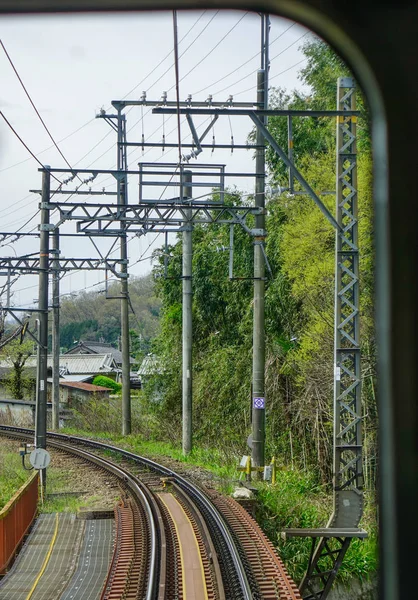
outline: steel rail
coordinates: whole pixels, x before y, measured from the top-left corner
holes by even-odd
[[[68,441],[69,436],[61,436],[57,439],[53,440],[49,440],[50,445],[67,453],[74,454],[87,461],[95,464],[112,473],[126,485],[141,502],[147,516],[150,529],[150,555],[148,573],[148,583],[145,600],[155,600],[158,585],[156,564],[158,551],[157,544],[157,532],[155,522],[155,517],[151,507],[151,502],[147,494],[143,491],[142,487],[147,488],[138,479],[127,471],[121,468],[104,458],[64,443],[64,440]],[[29,429],[23,429],[0,425],[0,432],[26,436],[33,435],[33,431]],[[102,445],[107,449],[113,449],[113,447]]]
[[[127,484],[137,497],[141,498],[144,509],[147,516],[150,529],[150,550],[149,573],[149,583],[147,587],[146,600],[152,600],[155,598],[156,586],[156,559],[158,551],[157,546],[157,535],[154,515],[151,508],[151,503],[145,492],[141,489],[142,485],[137,478],[125,470],[117,466],[113,463],[103,458],[80,449],[71,446],[62,442],[56,442],[51,444],[64,451],[82,457],[86,460],[101,466],[123,480],[125,484]]]
[[[209,514],[220,532],[226,544],[229,554],[234,566],[241,590],[243,600],[253,600],[253,591],[247,577],[246,570],[241,558],[239,550],[227,525],[223,517],[204,493],[196,486],[180,475],[170,469],[151,460],[128,451],[111,445],[81,437],[48,432],[48,443],[53,444],[53,440],[65,442],[73,442],[102,450],[112,451],[117,453],[136,462],[144,465],[153,471],[167,477],[173,478],[179,486],[183,488],[191,495],[196,498]],[[0,432],[14,432],[18,434],[33,435],[33,430],[27,428],[23,428],[0,425]]]

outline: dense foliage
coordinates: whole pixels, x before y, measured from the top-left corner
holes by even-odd
[[[97,375],[93,380],[93,385],[99,386],[107,388],[111,390],[115,393],[119,393],[123,386],[112,379],[103,375]]]
[[[266,250],[272,273],[266,285],[266,340],[267,454],[279,456],[284,463],[314,469],[318,481],[330,483],[332,459],[333,333],[335,246],[335,232],[308,196],[285,193],[268,199],[267,230],[268,234]],[[242,453],[250,430],[250,395],[252,356],[252,281],[253,248],[251,238],[236,227],[234,247],[234,276],[245,279],[228,281],[228,265],[229,227],[200,225],[193,229],[193,294],[194,434],[197,443],[214,444],[221,438],[223,445]],[[358,124],[358,191],[361,264],[361,325],[363,360],[363,387],[366,483],[370,490],[375,488],[376,441],[375,348],[373,321],[373,267],[371,173],[370,143],[366,107],[359,92],[358,105],[362,115]],[[149,402],[159,436],[166,431],[170,439],[181,439],[181,268],[182,244],[180,238],[169,250],[168,277],[164,277],[163,256],[154,270],[157,293],[162,300],[161,331],[153,349],[163,360],[166,371],[164,382],[159,381],[159,402]],[[348,75],[347,69],[324,42],[315,39],[304,46],[307,64],[299,76],[310,88],[309,95],[277,89],[271,95],[272,107],[307,108],[336,108],[337,77]],[[335,119],[301,117],[294,120],[295,162],[313,189],[321,191],[335,191]],[[267,149],[267,158],[270,180],[273,185],[287,186],[288,174],[272,150]],[[287,121],[281,117],[269,118],[269,128],[283,148],[287,146]],[[332,195],[323,195],[325,203],[333,213],[335,200]],[[245,202],[232,190],[228,198],[230,202]]]
[[[17,445],[14,449],[11,444],[3,441],[0,447],[0,510],[6,505],[19,489],[27,480],[29,476],[29,472],[22,469],[21,464],[21,458],[17,450]]]
[[[27,339],[21,342],[20,339],[15,339],[0,349],[0,358],[6,361],[11,368],[10,372],[3,377],[3,384],[13,399],[23,399],[26,392],[31,390],[34,381],[28,378],[24,371],[26,362],[30,355],[33,354],[34,345],[31,339]]]

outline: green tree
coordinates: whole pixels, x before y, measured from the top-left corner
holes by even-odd
[[[19,339],[15,339],[5,346],[0,351],[0,355],[12,367],[12,371],[5,380],[6,386],[14,399],[23,399],[25,386],[27,385],[27,378],[24,377],[24,370],[25,364],[29,356],[33,354],[33,342],[30,340],[26,340],[21,343]]]

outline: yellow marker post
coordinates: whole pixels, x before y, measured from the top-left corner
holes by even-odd
[[[245,474],[246,472],[246,479],[247,481],[251,481],[251,470],[252,472],[251,463],[251,456],[248,456],[247,458],[246,469]]]

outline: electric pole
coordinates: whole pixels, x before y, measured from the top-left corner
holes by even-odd
[[[256,228],[264,233],[254,238],[254,292],[253,315],[253,370],[252,393],[252,462],[255,467],[263,467],[265,463],[265,315],[265,259],[263,249],[265,238],[265,217],[264,213],[265,203],[265,157],[264,138],[261,132],[257,127],[256,140],[256,171],[255,194],[255,206],[263,209],[262,214],[256,216]],[[262,57],[261,68],[257,73],[257,105],[268,109],[268,80],[267,76],[268,66],[268,43],[269,19],[267,15],[262,15]],[[266,117],[260,117],[262,124],[266,122]]]
[[[131,409],[130,386],[130,350],[129,327],[129,308],[128,273],[127,262],[124,262],[121,266],[121,340],[122,362],[122,435],[129,435],[131,432]],[[117,194],[118,204],[123,205],[127,205],[128,201],[127,194],[127,173],[126,120],[120,109],[118,109],[117,128],[118,146],[117,165],[117,169],[124,172],[117,180]],[[123,232],[120,237],[120,257],[123,261],[127,261],[127,239],[125,223],[121,222],[120,228]]]
[[[192,232],[193,228],[192,221],[192,208],[185,209],[187,219],[184,224],[183,233],[182,285],[182,398],[183,434],[183,454],[185,455],[190,453],[192,449]],[[191,171],[183,171],[181,175],[180,198],[192,198],[192,175]]]
[[[52,430],[59,430],[59,414],[60,398],[59,381],[60,377],[59,370],[60,340],[60,291],[59,262],[60,247],[59,240],[59,230],[57,227],[52,234],[52,243],[54,258],[53,265],[52,306],[53,310],[52,335],[52,377],[53,381],[52,390]]]
[[[50,197],[50,173],[46,165],[42,175],[41,223],[40,225],[39,294],[38,298],[39,320],[39,341],[37,377],[36,429],[35,432],[35,440],[36,448],[46,448],[47,412],[47,365],[48,343],[48,294],[49,248],[49,210],[48,205]],[[42,468],[41,475],[42,484],[45,488],[46,480],[46,470]]]

